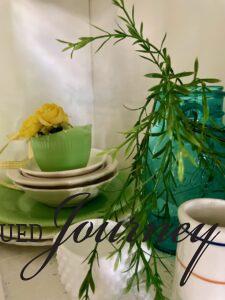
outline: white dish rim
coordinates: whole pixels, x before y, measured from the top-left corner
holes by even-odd
[[[34,188],[27,186],[21,184],[15,183],[16,186],[25,191],[42,192],[54,193],[58,191],[58,192],[62,192],[66,191],[71,192],[77,190],[83,190],[87,188],[96,188],[111,181],[117,177],[120,171],[116,170],[115,171],[111,177],[106,179],[102,181],[97,183],[84,186],[80,186],[64,188],[60,188],[54,189],[55,188],[50,189],[46,188]]]
[[[108,155],[104,154],[101,161],[89,166],[87,166],[83,168],[69,170],[63,171],[49,172],[41,171],[37,171],[25,168],[20,168],[21,173],[24,174],[37,178],[53,178],[51,179],[61,178],[74,177],[76,176],[88,174],[93,172],[97,170],[103,166],[107,161]],[[90,153],[95,152],[97,152],[93,155],[97,155],[104,151],[96,148],[92,148]],[[30,161],[35,159],[33,157]]]
[[[100,180],[104,177],[113,173],[117,170],[118,164],[119,163],[115,160],[113,161],[111,157],[108,157],[108,162],[106,166],[102,169],[100,169],[95,172],[89,174],[78,176],[71,177],[67,178],[38,178],[34,177],[30,178],[26,177],[22,174],[21,174],[19,169],[16,169],[8,170],[7,174],[10,179],[15,183],[24,186],[35,188],[42,188],[44,189],[52,187],[58,187],[56,188],[63,187],[69,187],[77,185],[77,187],[82,187],[83,184],[87,185],[91,185],[91,182],[98,180]]]

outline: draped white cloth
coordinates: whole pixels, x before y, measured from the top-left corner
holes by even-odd
[[[109,0],[0,0],[0,146],[4,143],[6,134],[15,132],[24,118],[44,102],[55,102],[63,106],[71,117],[73,124],[94,123],[94,145],[103,148],[113,146],[123,139],[119,132],[129,129],[135,120],[136,114],[125,109],[123,105],[137,107],[145,101],[148,87],[153,83],[142,76],[146,73],[153,70],[151,65],[139,58],[132,48],[131,44],[124,42],[116,47],[108,46],[100,53],[94,54],[96,46],[86,48],[76,53],[74,59],[70,59],[69,55],[61,52],[62,45],[57,42],[56,38],[75,41],[78,37],[97,33],[95,29],[91,28],[90,24],[98,25],[111,30],[116,24],[116,10]],[[225,79],[225,32],[224,28],[225,12],[225,0],[193,0],[127,0],[127,4],[135,3],[137,19],[144,21],[146,33],[152,41],[159,44],[166,31],[168,35],[168,44],[176,69],[180,71],[191,69],[196,56],[200,57],[201,75]],[[19,153],[11,146],[1,158],[14,158],[23,157],[25,153]]]

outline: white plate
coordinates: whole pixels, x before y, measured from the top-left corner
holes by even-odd
[[[79,187],[67,189],[43,189],[31,188],[21,185],[17,185],[24,191],[25,191],[28,196],[37,201],[45,204],[52,207],[57,207],[62,201],[71,196],[76,195],[82,193],[90,193],[90,198],[89,196],[88,201],[92,199],[98,195],[100,188],[101,188],[106,184],[110,182],[118,175],[116,171],[110,177],[106,179],[101,181],[101,182],[86,186],[87,187]],[[66,205],[68,206],[72,206],[77,204],[85,198],[82,195],[70,201],[70,205]]]
[[[34,241],[29,240],[27,241],[22,238],[21,238],[19,242],[17,241],[18,237],[18,230],[16,226],[12,226],[12,233],[9,227],[5,224],[3,233],[5,238],[12,236],[12,240],[8,242],[4,242],[1,237],[0,239],[0,243],[9,244],[20,246],[47,246],[52,244],[53,243],[53,239],[55,235],[59,233],[61,229],[54,227],[43,227],[42,230],[42,238],[40,241],[39,236],[39,232],[34,230],[33,235]],[[28,229],[27,227],[26,232],[27,239],[29,239],[31,235],[29,228]]]
[[[17,242],[16,239],[12,239],[11,241],[6,243],[1,240],[0,239],[0,243],[1,243],[9,245],[23,246],[25,247],[29,246],[30,248],[31,246],[34,247],[47,246],[51,246],[53,243],[53,239],[49,240],[44,240],[44,239],[40,241],[39,240],[36,242],[27,241],[23,241]]]
[[[108,156],[106,166],[92,173],[73,177],[63,178],[41,178],[29,176],[29,177],[24,176],[19,169],[10,170],[6,173],[10,179],[17,184],[29,187],[36,188],[51,188],[68,187],[66,188],[73,187],[83,187],[81,186],[92,184],[94,181],[99,180],[116,172],[118,163],[116,161],[112,161],[112,157]]]
[[[60,178],[73,177],[75,176],[87,174],[93,172],[98,169],[100,168],[106,163],[107,159],[107,155],[101,155],[99,154],[103,151],[102,150],[96,149],[92,149],[91,152],[90,158],[87,166],[83,168],[64,171],[52,172],[45,172],[41,171],[36,162],[35,159],[31,159],[26,167],[27,168],[22,168],[20,169],[23,174],[26,175],[26,174],[34,177],[45,178]]]

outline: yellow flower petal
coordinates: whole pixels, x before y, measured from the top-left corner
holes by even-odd
[[[55,104],[50,104],[46,103],[48,104],[44,104],[41,108],[36,111],[36,115],[40,123],[45,126],[49,127],[62,124],[63,123],[68,123],[68,117],[67,115],[62,108],[63,107],[58,106]]]
[[[36,115],[31,115],[28,119],[24,121],[21,128],[20,128],[18,137],[20,138],[24,138],[28,139],[35,136],[40,130],[42,128],[42,124],[39,121]]]

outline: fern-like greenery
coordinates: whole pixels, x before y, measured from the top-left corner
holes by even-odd
[[[173,193],[173,188],[176,184],[176,175],[182,182],[184,175],[184,160],[188,159],[195,165],[197,160],[193,156],[193,151],[204,161],[205,157],[213,162],[224,177],[224,167],[221,162],[222,153],[217,153],[208,143],[209,138],[224,146],[225,142],[219,133],[221,129],[214,127],[212,131],[208,129],[209,110],[207,102],[207,84],[217,83],[218,79],[198,78],[199,63],[196,58],[193,70],[179,73],[174,72],[168,51],[164,44],[166,39],[165,35],[160,46],[155,46],[144,34],[144,25],[136,23],[134,7],[130,13],[123,0],[113,0],[113,4],[120,9],[121,15],[118,16],[121,22],[114,31],[110,32],[95,26],[102,33],[98,36],[82,37],[76,42],[59,41],[67,46],[62,51],[71,51],[71,58],[74,52],[93,42],[101,41],[98,51],[111,40],[116,44],[126,40],[130,40],[141,57],[148,63],[157,67],[157,72],[144,75],[150,79],[154,79],[158,82],[149,89],[149,93],[145,103],[139,109],[139,116],[133,127],[124,134],[124,142],[113,150],[114,156],[123,148],[127,158],[133,158],[128,178],[120,194],[105,216],[105,220],[110,219],[117,219],[117,214],[123,209],[124,204],[129,204],[129,215],[131,220],[135,220],[139,225],[140,234],[131,245],[132,253],[129,267],[130,277],[127,284],[127,291],[135,285],[139,288],[141,282],[145,281],[147,290],[153,285],[156,292],[155,299],[159,300],[164,299],[162,287],[163,283],[160,277],[157,266],[160,259],[151,242],[148,245],[151,250],[151,256],[147,257],[142,248],[142,242],[150,214],[157,204],[157,199],[163,196],[165,200],[164,212],[167,217],[169,213],[169,200],[176,202]],[[197,119],[189,119],[184,113],[181,107],[182,102],[181,95],[189,95],[190,91],[198,87],[202,89],[203,120],[201,124]],[[97,245],[88,258],[89,270],[84,280],[79,293],[80,299],[89,299],[91,291],[95,290],[94,278],[92,273],[93,263],[98,256]],[[149,143],[152,137],[157,138],[158,144],[162,145],[156,153],[152,153],[152,159],[160,158],[160,165],[156,170],[152,170],[148,163]],[[132,198],[126,203],[126,189],[131,185],[135,188]],[[124,242],[120,242],[114,254],[118,256],[118,262],[124,246]],[[151,181],[152,191],[146,194],[146,186]],[[158,132],[152,131],[153,126],[160,124]],[[149,114],[149,106],[152,105],[153,109]],[[175,142],[178,147],[173,147]],[[146,171],[149,176],[146,178]],[[140,270],[141,264],[144,267]],[[205,164],[206,169],[208,164]]]

